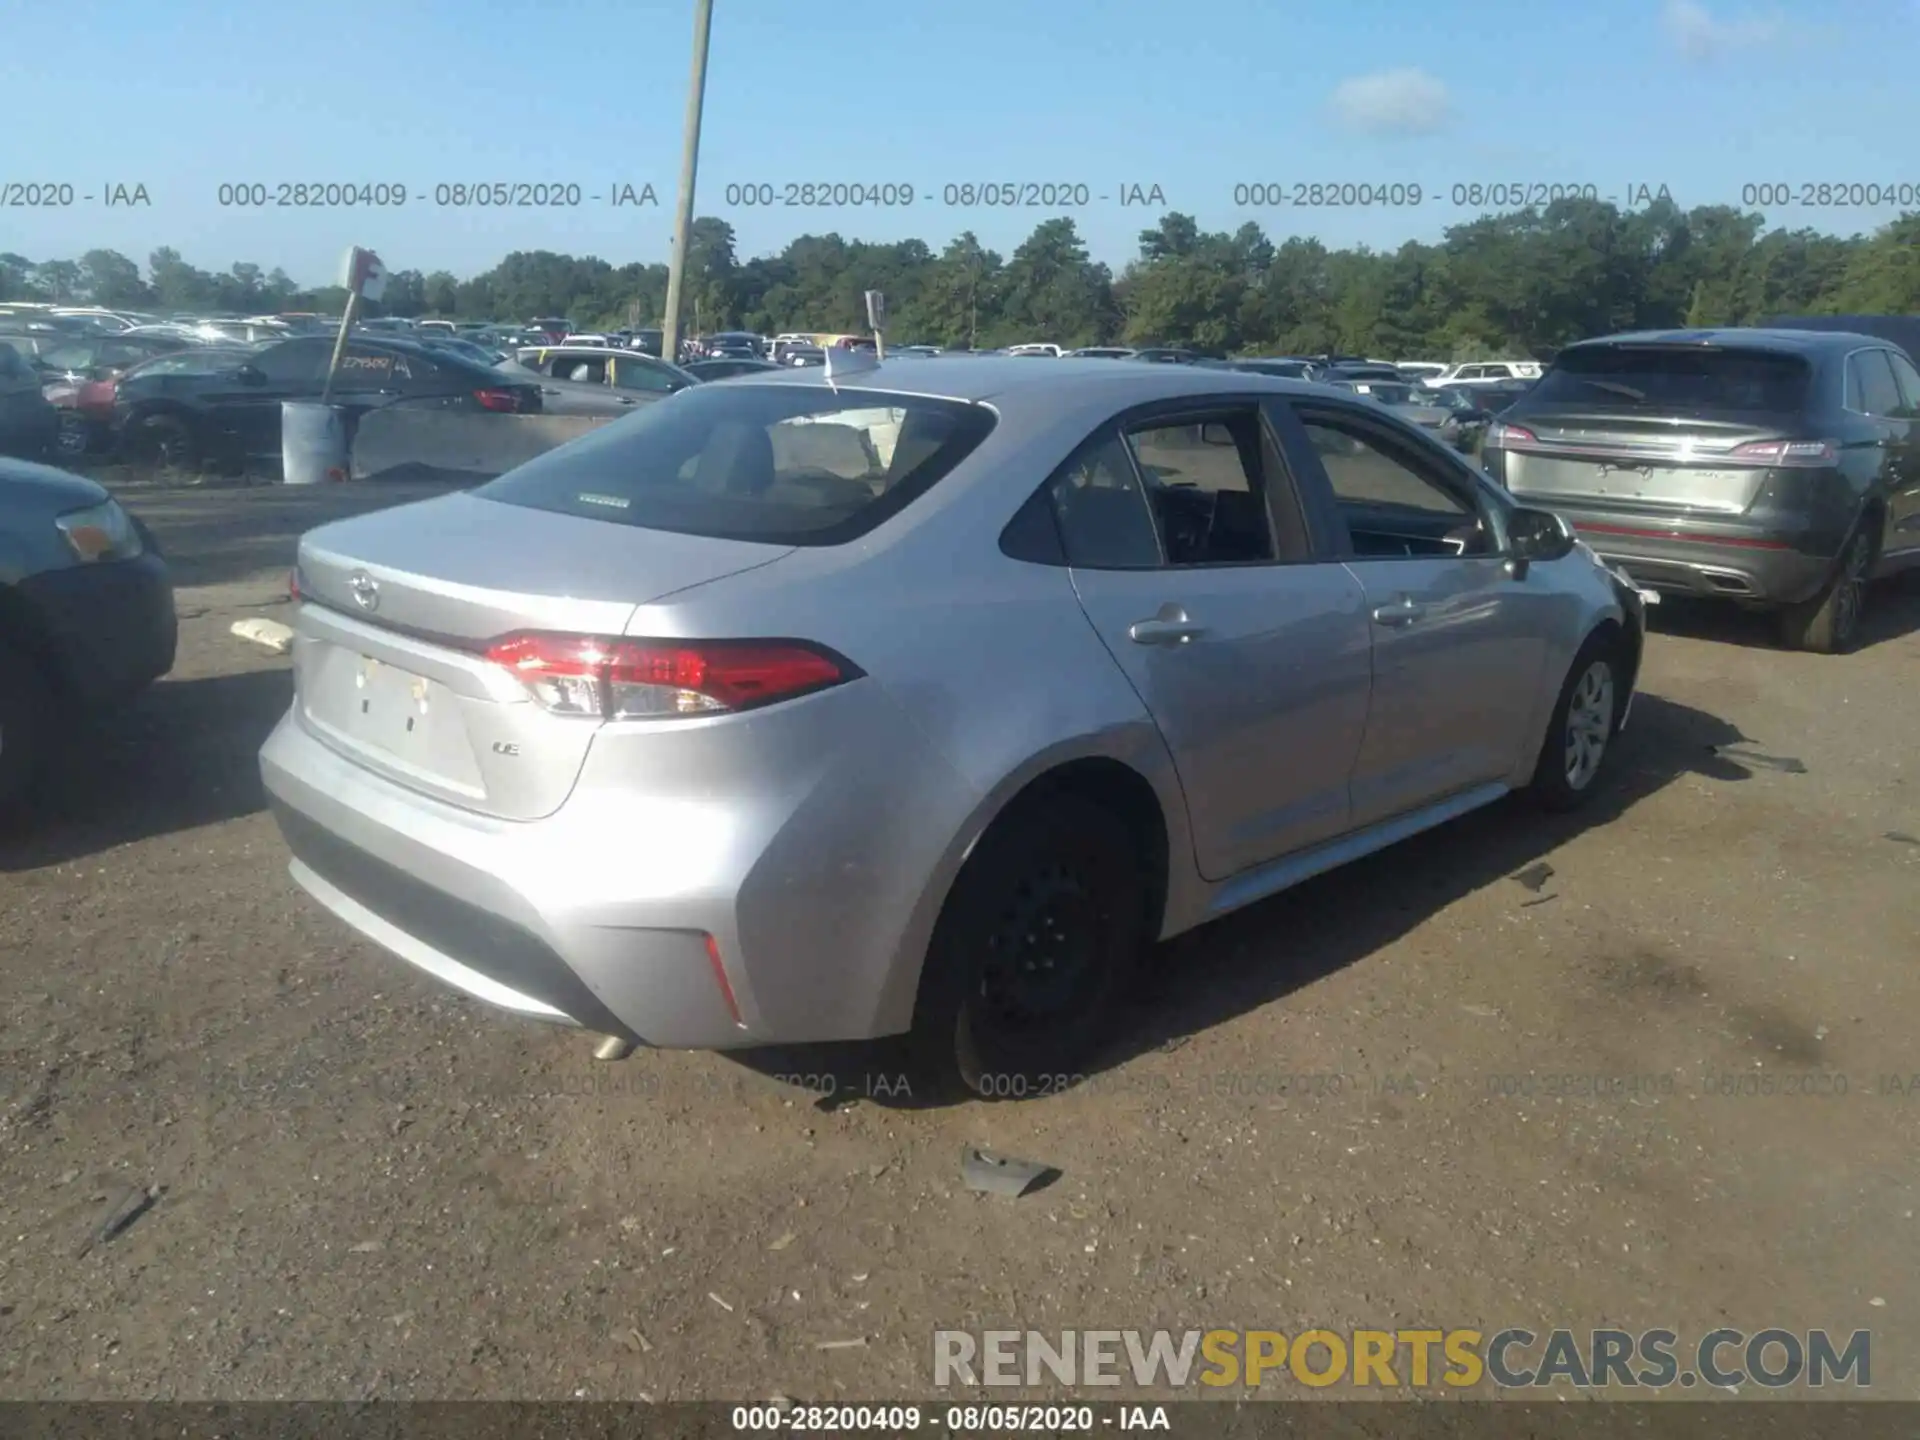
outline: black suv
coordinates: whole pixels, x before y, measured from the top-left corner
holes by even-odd
[[[129,369],[115,384],[115,427],[123,449],[132,456],[180,465],[204,461],[231,466],[253,459],[280,458],[282,400],[319,400],[335,343],[333,336],[294,337],[256,347],[211,347],[164,356]],[[536,413],[542,409],[540,387],[452,353],[401,340],[349,338],[329,399],[354,415],[391,404],[481,412]]]
[[[1780,328],[1644,332],[1585,341],[1563,350],[1534,388],[1504,411],[1486,437],[1483,463],[1520,501],[1560,511],[1597,552],[1650,590],[1724,598],[1778,613],[1781,641],[1792,648],[1840,653],[1856,642],[1868,581],[1920,562],[1920,372],[1908,354],[1884,339],[1860,333]]]

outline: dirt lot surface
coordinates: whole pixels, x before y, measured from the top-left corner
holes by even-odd
[[[1920,1199],[1917,1195],[1920,842],[1913,721],[1920,685],[1920,585],[1881,595],[1872,645],[1843,660],[1776,653],[1757,620],[1664,605],[1607,801],[1568,821],[1497,807],[1170,945],[1106,1067],[1082,1087],[1022,1104],[917,1108],[889,1094],[886,1065],[835,1058],[836,1104],[776,1081],[780,1061],[656,1052],[598,1065],[581,1036],[515,1021],[465,1002],[353,937],[294,889],[258,783],[254,752],[289,700],[286,662],[227,633],[236,618],[281,613],[295,535],[327,517],[406,496],[342,485],[316,491],[127,489],[176,566],[183,640],[176,673],[87,744],[50,811],[0,843],[0,1392],[10,1397],[855,1398],[930,1394],[935,1327],[1461,1326],[1872,1329],[1876,1395],[1920,1397]],[[961,1183],[961,1150],[974,1144],[1058,1166],[1058,1182],[1016,1201],[975,1195]],[[164,1186],[156,1203],[115,1239],[85,1244],[126,1186]]]

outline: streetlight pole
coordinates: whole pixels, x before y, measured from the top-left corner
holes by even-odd
[[[661,351],[663,360],[678,363],[681,303],[694,209],[695,186],[712,13],[712,0],[695,0],[695,24],[693,58],[684,130],[683,154],[680,175],[675,229],[669,274]]]

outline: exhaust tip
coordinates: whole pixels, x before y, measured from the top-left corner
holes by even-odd
[[[634,1053],[636,1046],[634,1042],[621,1036],[603,1036],[593,1051],[593,1059],[604,1062],[612,1062],[626,1059]]]

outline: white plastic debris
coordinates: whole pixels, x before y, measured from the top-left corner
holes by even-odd
[[[231,633],[238,637],[261,645],[277,654],[285,654],[290,650],[293,639],[293,630],[284,624],[262,618],[254,617],[235,622],[231,628]]]

